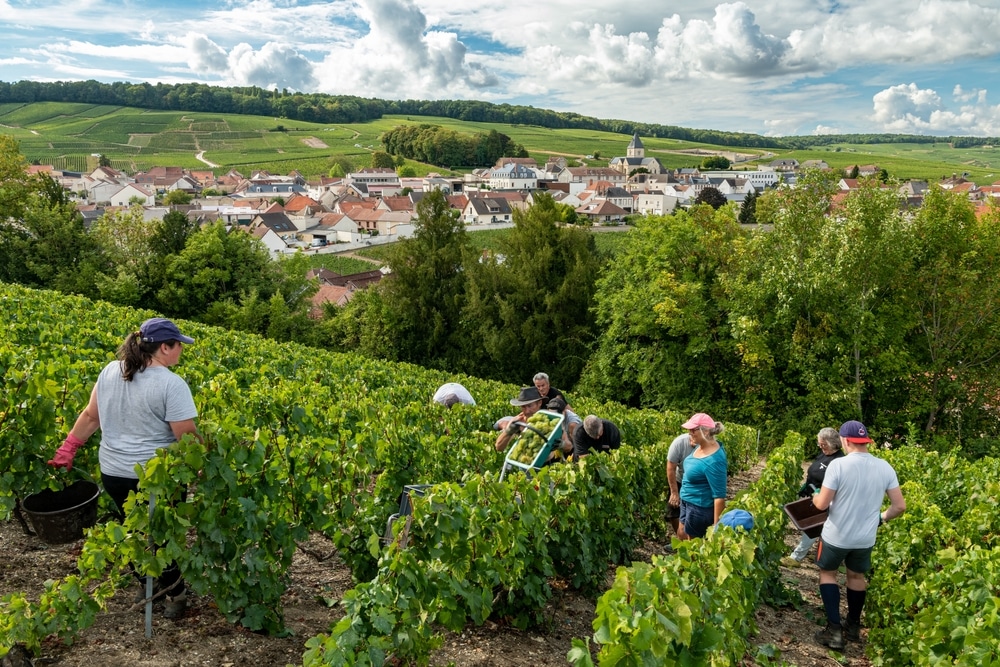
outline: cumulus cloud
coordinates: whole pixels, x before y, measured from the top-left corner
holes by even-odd
[[[753,12],[742,2],[718,5],[711,20],[694,19],[686,23],[676,14],[663,19],[655,38],[644,32],[619,34],[613,24],[595,24],[587,31],[584,48],[570,45],[556,46],[549,44],[528,50],[525,60],[536,62],[545,53],[550,70],[563,80],[582,80],[594,83],[610,81],[633,87],[642,87],[664,81],[693,78],[704,75],[719,79],[762,78],[792,70],[785,57],[790,48],[788,41],[764,32],[757,23]],[[567,26],[568,32],[580,32],[580,23]]]
[[[258,50],[254,50],[250,45],[243,43],[236,45],[228,54],[228,63],[230,74],[236,83],[243,85],[254,85],[266,88],[289,88],[302,91],[312,91],[316,84],[312,64],[294,49],[286,45],[268,42]]]
[[[685,52],[672,54],[685,57],[702,71],[707,73],[740,77],[753,76],[765,76],[786,70],[783,59],[790,46],[787,41],[765,33],[757,24],[753,13],[742,1],[731,4],[722,4],[717,7],[712,21],[691,20],[678,37]]]
[[[985,90],[977,90],[967,94],[959,85],[953,91],[952,99],[959,105],[956,110],[948,109],[940,96],[934,89],[921,89],[914,83],[892,86],[875,94],[873,98],[873,119],[883,131],[903,133],[941,133],[979,135],[1000,135],[1000,105],[989,105]]]
[[[268,89],[283,88],[309,92],[315,89],[316,83],[312,63],[295,49],[287,45],[267,41],[259,50],[246,43],[237,44],[229,52],[202,33],[190,33],[182,40],[186,48],[187,63],[191,71],[202,77],[209,75],[235,85],[253,85]]]
[[[820,124],[815,127],[811,134],[815,136],[830,135],[838,135],[843,133],[842,130],[836,127],[828,126]]]
[[[368,25],[368,33],[347,45],[334,48],[317,70],[321,88],[327,91],[387,95],[395,98],[406,97],[438,98],[488,89],[497,85],[499,80],[482,58],[470,59],[467,47],[454,32],[429,29],[427,18],[413,0],[360,0],[359,15]]]
[[[226,51],[203,34],[191,33],[186,40],[189,51],[188,64],[193,71],[200,73],[206,71],[217,74],[225,72],[228,66],[228,59]]]

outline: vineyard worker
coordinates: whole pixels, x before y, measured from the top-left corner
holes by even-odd
[[[533,384],[538,391],[543,401],[543,405],[547,405],[554,399],[561,399],[568,404],[563,393],[559,390],[551,386],[548,374],[541,372],[534,374],[533,380]]]
[[[168,369],[178,363],[184,344],[192,344],[195,340],[182,334],[173,322],[162,317],[144,321],[139,330],[129,334],[117,351],[117,360],[109,363],[101,372],[93,388],[89,402],[49,464],[70,470],[76,452],[97,430],[101,430],[99,455],[102,483],[123,517],[125,502],[130,492],[139,488],[135,466],[144,464],[156,455],[157,449],[170,446],[187,434],[198,435],[194,419],[197,415],[191,392],[185,381]],[[166,618],[179,618],[187,608],[185,586],[176,563],[170,563],[157,582],[158,591],[168,591],[164,611]]]
[[[439,387],[432,398],[432,401],[449,408],[458,403],[474,406],[476,404],[470,392],[462,385],[458,383],[450,382]]]
[[[858,421],[847,421],[840,427],[839,434],[847,455],[830,463],[819,493],[812,498],[814,506],[829,513],[822,530],[818,549],[817,564],[820,570],[820,592],[827,615],[827,626],[816,633],[816,639],[821,644],[837,650],[844,648],[845,637],[856,642],[860,637],[860,625],[867,587],[866,574],[869,569],[878,526],[902,514],[906,507],[896,473],[889,463],[868,453],[868,444],[872,442],[864,425]],[[846,576],[848,617],[842,627],[840,612],[840,592],[836,575],[841,564],[845,565]],[[884,497],[888,497],[891,506],[884,511],[880,511]]]
[[[573,440],[574,446],[574,459],[579,459],[588,455],[593,452],[607,452],[619,448],[621,444],[620,432],[617,426],[612,422],[593,415],[589,415],[583,419],[583,428],[576,429]]]
[[[558,397],[551,400],[546,406],[548,410],[562,414],[564,418],[561,440],[560,449],[564,457],[572,456],[574,449],[574,436],[577,430],[583,426],[583,420],[567,406],[563,397]]]
[[[688,539],[680,523],[680,491],[683,481],[685,460],[695,451],[696,444],[691,438],[689,433],[685,433],[676,437],[672,442],[668,450],[667,456],[666,473],[670,492],[667,509],[667,518],[679,539]]]
[[[821,452],[816,456],[808,469],[805,481],[799,491],[799,498],[808,498],[819,492],[829,465],[832,461],[845,456],[838,431],[832,428],[826,427],[817,432],[817,442]],[[805,558],[813,544],[817,542],[819,537],[810,537],[803,533],[799,543],[790,556],[782,558],[781,563],[787,567],[798,567]]]
[[[511,405],[521,408],[521,412],[508,420],[499,420],[503,423],[501,432],[495,443],[495,450],[504,451],[513,439],[521,433],[524,427],[519,424],[525,422],[541,408],[543,400],[536,387],[523,387],[519,392],[518,396],[510,400]]]
[[[696,449],[685,461],[684,481],[680,488],[681,509],[679,521],[681,533],[689,538],[704,537],[709,527],[718,523],[725,509],[728,477],[728,460],[722,445],[716,438],[724,432],[725,426],[704,413],[697,413],[681,426],[686,429]]]

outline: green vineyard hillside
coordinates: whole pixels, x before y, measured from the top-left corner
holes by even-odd
[[[303,666],[425,664],[445,632],[499,617],[521,628],[537,624],[556,581],[598,598],[592,636],[575,639],[566,659],[574,665],[747,665],[755,630],[754,609],[762,602],[782,595],[778,561],[784,552],[787,521],[782,509],[800,483],[804,438],[792,432],[771,452],[760,478],[730,503],[755,516],[751,533],[713,529],[705,539],[674,544],[675,554],[631,564],[631,553],[643,538],[665,535],[666,446],[686,415],[634,410],[571,396],[575,409],[604,415],[621,426],[623,447],[614,452],[499,480],[504,453],[494,451],[492,421],[508,412],[516,386],[462,377],[478,404],[447,409],[429,401],[436,386],[453,378],[438,371],[335,354],[187,322],[181,326],[195,337],[178,369],[194,390],[204,442],[189,438],[162,452],[141,471],[140,495],[124,522],[103,522],[86,532],[74,574],[47,582],[41,595],[13,592],[0,599],[0,656],[17,644],[35,655],[50,637],[72,643],[128,584],[130,565],[154,575],[175,559],[195,593],[210,597],[231,622],[276,636],[287,632],[280,601],[296,546],[311,536],[324,535],[352,570],[355,584],[332,615],[329,631],[305,640]],[[912,439],[897,449],[879,451],[897,470],[909,508],[904,515],[879,531],[866,615],[866,652],[874,665],[990,665],[1000,664],[1000,484],[1000,460],[973,461],[927,451]],[[0,284],[0,372],[0,512],[8,519],[19,498],[62,482],[45,462],[84,403],[97,371],[112,358],[119,341],[151,313]],[[734,469],[757,460],[756,431],[727,424],[726,445]],[[412,514],[386,528],[405,485],[428,484],[423,497],[413,497]],[[176,506],[147,513],[146,497],[164,497],[180,481],[193,492]],[[75,467],[98,476],[95,441],[79,453]],[[619,564],[614,584],[605,591],[608,565]]]
[[[374,590],[387,563],[409,559],[424,545],[438,562],[446,563],[441,544],[464,556],[467,570],[428,571],[423,561],[407,561],[419,589],[411,600],[425,606],[458,596],[469,603],[465,610],[443,608],[436,621],[449,627],[499,614],[529,625],[549,595],[553,558],[574,563],[559,574],[580,590],[598,590],[609,563],[625,563],[643,535],[664,534],[665,447],[686,415],[634,410],[573,396],[576,410],[597,413],[619,424],[624,447],[612,457],[592,457],[581,466],[557,466],[533,479],[521,473],[499,482],[504,453],[493,450],[493,420],[510,412],[515,386],[462,377],[478,404],[448,410],[429,401],[438,385],[457,378],[415,366],[385,363],[273,341],[189,322],[182,324],[198,342],[186,348],[179,370],[194,392],[204,444],[189,438],[151,461],[141,473],[141,491],[162,497],[179,481],[193,488],[188,500],[165,512],[159,503],[150,520],[140,502],[123,524],[105,523],[89,532],[79,560],[80,574],[53,583],[38,601],[19,594],[6,596],[0,609],[0,647],[20,643],[35,651],[48,635],[70,639],[91,623],[107,599],[127,583],[129,562],[154,575],[169,561],[177,560],[190,587],[199,595],[211,595],[225,617],[250,629],[276,634],[285,632],[280,598],[295,545],[316,533],[325,534],[351,569],[360,588],[343,601],[350,615],[365,609],[365,590]],[[19,497],[60,484],[45,462],[83,405],[98,370],[112,358],[119,342],[151,313],[11,286],[0,286],[3,339],[0,348],[4,393],[0,403],[0,507],[8,515]],[[383,548],[380,540],[405,484],[439,484],[428,497],[435,510],[430,523],[443,534],[426,542],[420,540],[424,504],[415,506],[410,549]],[[433,644],[436,630],[428,623],[409,629],[410,614],[384,612],[362,650],[381,651],[395,641],[418,660]],[[727,428],[727,446],[734,469],[756,461],[757,432],[734,423]],[[97,476],[97,445],[93,440],[78,453],[76,467]],[[532,523],[522,507],[559,520]],[[145,549],[149,535],[161,546],[155,553]],[[449,589],[432,589],[446,575]],[[538,369],[525,369],[526,380]]]

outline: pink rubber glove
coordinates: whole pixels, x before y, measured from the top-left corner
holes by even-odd
[[[67,470],[71,470],[76,451],[85,442],[70,433],[67,436],[63,443],[57,450],[53,458],[48,461],[48,465],[55,467],[63,467]]]

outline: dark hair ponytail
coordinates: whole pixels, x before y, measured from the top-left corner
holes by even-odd
[[[128,335],[117,351],[117,357],[120,362],[123,379],[127,381],[132,381],[136,373],[142,371],[151,363],[153,355],[162,343],[156,342],[143,342],[140,331],[136,331]],[[170,344],[174,344],[173,340]]]

